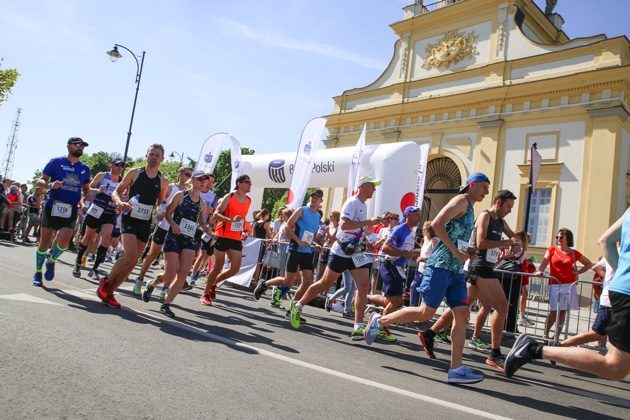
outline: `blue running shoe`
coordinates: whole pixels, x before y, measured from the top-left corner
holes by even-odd
[[[458,368],[452,369],[454,368],[449,369],[448,374],[448,383],[453,384],[472,384],[480,382],[484,380],[484,375],[480,373],[475,373],[470,367],[462,365]]]
[[[33,286],[40,287],[43,285],[42,280],[42,273],[40,272],[36,272],[33,277],[32,284]]]
[[[45,270],[44,277],[47,281],[51,281],[54,279],[55,271],[55,263],[51,263],[49,258],[47,259],[45,263]]]
[[[364,331],[364,339],[367,344],[370,345],[372,344],[380,331],[380,327],[378,322],[381,317],[380,313],[373,312],[370,316],[368,322]]]

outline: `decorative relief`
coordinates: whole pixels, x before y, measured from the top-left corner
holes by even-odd
[[[466,58],[471,58],[478,54],[476,44],[477,36],[472,30],[468,35],[454,31],[448,31],[441,40],[436,43],[427,45],[426,50],[427,57],[422,65],[423,68],[428,69],[434,68],[439,69],[443,68],[446,69],[452,65],[456,64]]]

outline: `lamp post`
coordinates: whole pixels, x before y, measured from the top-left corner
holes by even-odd
[[[112,50],[106,52],[112,62],[116,61],[123,56],[118,50],[118,47],[122,48],[128,51],[136,61],[137,69],[135,81],[136,87],[130,122],[124,152],[123,161],[126,162],[131,135],[137,100],[139,90],[145,55],[145,51],[143,51],[139,62],[137,56],[128,48],[119,44],[115,44]]]
[[[180,161],[180,168],[183,164],[184,155],[183,151],[181,154],[177,152],[173,151],[169,156],[169,158],[175,158],[176,156],[179,157]]]

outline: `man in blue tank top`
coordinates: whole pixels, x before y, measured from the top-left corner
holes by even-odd
[[[288,220],[285,232],[289,238],[289,256],[287,262],[285,277],[278,277],[268,280],[260,280],[254,292],[254,296],[257,301],[268,287],[277,286],[278,296],[272,296],[273,303],[279,300],[280,286],[291,288],[296,282],[300,272],[302,281],[293,299],[299,300],[312,283],[314,270],[313,253],[313,239],[319,229],[321,215],[318,211],[323,199],[323,191],[317,188],[310,196],[308,206],[304,206],[297,209]]]
[[[454,318],[451,337],[451,363],[447,381],[454,384],[479,382],[485,379],[483,375],[462,364],[462,357],[469,311],[466,284],[463,272],[463,264],[468,258],[468,244],[474,225],[473,204],[481,201],[489,192],[489,179],[484,173],[474,172],[467,178],[465,186],[460,190],[460,194],[449,201],[440,211],[431,224],[441,242],[437,245],[426,264],[420,289],[423,295],[423,301],[420,307],[409,307],[381,317],[381,314],[372,314],[364,333],[366,342],[369,344],[374,341],[379,331],[393,323],[400,324],[414,321],[423,322],[431,319],[444,298],[453,312]],[[421,342],[424,337],[420,335]]]
[[[82,191],[85,195],[89,194],[90,169],[80,161],[84,148],[89,145],[78,137],[71,137],[67,143],[68,155],[51,159],[43,170],[41,178],[36,181],[36,186],[48,190],[48,197],[42,210],[42,217],[39,242],[36,252],[36,270],[31,283],[35,286],[42,286],[42,267],[46,261],[46,271],[43,277],[48,281],[53,280],[55,271],[55,262],[66,249],[74,233],[74,226],[77,216],[78,207]],[[56,239],[49,254],[47,254],[56,231]]]
[[[585,348],[578,348],[545,346],[536,342],[534,338],[526,334],[519,336],[505,361],[505,373],[506,377],[512,377],[517,370],[525,364],[537,359],[544,359],[564,364],[573,368],[612,380],[623,380],[630,376],[630,304],[630,207],[623,216],[612,225],[603,235],[598,242],[602,249],[603,256],[615,272],[615,276],[608,288],[611,305],[611,319],[606,331],[609,341],[608,351],[605,356]],[[617,251],[616,243],[620,241],[622,246]]]

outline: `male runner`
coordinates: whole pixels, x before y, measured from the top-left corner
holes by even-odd
[[[468,258],[467,250],[474,224],[473,204],[482,200],[489,191],[489,178],[481,172],[474,172],[467,178],[465,186],[460,190],[460,194],[449,201],[438,214],[431,224],[436,234],[441,240],[431,255],[426,265],[420,290],[423,295],[423,301],[420,307],[409,307],[384,316],[373,312],[365,330],[365,340],[369,345],[373,342],[381,328],[394,323],[400,324],[415,321],[423,322],[431,319],[445,297],[454,314],[454,319],[451,336],[451,363],[448,375],[448,383],[475,383],[484,380],[483,375],[462,364],[462,357],[469,311],[466,284],[463,272],[463,264]]]
[[[95,240],[97,236],[100,236],[100,242],[93,267],[89,274],[90,277],[98,278],[98,267],[105,259],[111,240],[111,235],[115,222],[116,214],[116,207],[112,202],[111,195],[119,184],[125,164],[123,160],[119,158],[114,158],[110,164],[110,171],[102,172],[98,173],[93,179],[90,185],[93,194],[95,195],[85,217],[83,222],[86,228],[79,244],[77,255],[72,273],[74,277],[80,277],[82,261],[85,252],[90,244]]]
[[[66,249],[74,233],[74,225],[77,217],[78,205],[81,198],[81,189],[85,195],[89,194],[90,168],[80,161],[84,148],[89,145],[78,137],[71,137],[67,142],[68,156],[51,159],[43,170],[42,175],[36,182],[36,186],[43,189],[49,188],[48,197],[42,210],[42,217],[39,241],[36,253],[36,267],[32,282],[34,286],[42,287],[42,265],[46,262],[45,280],[51,281],[54,277],[56,261]],[[47,256],[48,250],[51,246],[56,230],[57,235],[51,251]]]
[[[364,327],[363,320],[369,286],[369,274],[373,258],[365,254],[365,235],[372,230],[368,229],[382,221],[380,217],[367,218],[367,209],[366,200],[372,197],[377,187],[382,182],[368,177],[363,177],[358,180],[358,193],[346,201],[342,207],[340,224],[337,232],[336,239],[331,248],[327,267],[322,278],[310,286],[299,301],[295,300],[291,301],[290,318],[291,326],[297,330],[300,326],[300,315],[304,306],[318,295],[327,292],[331,285],[336,282],[342,272],[349,269],[357,287],[357,291],[355,303],[354,328],[351,334],[351,340],[362,340]]]
[[[204,305],[212,306],[212,299],[216,299],[216,285],[237,273],[240,269],[242,258],[242,240],[247,236],[246,231],[251,230],[246,221],[251,201],[250,197],[246,195],[251,190],[251,178],[247,175],[241,175],[236,180],[235,191],[229,193],[224,196],[213,215],[218,224],[215,232],[216,238],[214,256],[215,260],[213,268],[208,275],[203,293],[199,301]],[[229,268],[223,269],[226,256],[230,262]]]
[[[26,228],[24,232],[23,243],[32,243],[32,242],[28,237],[32,227],[34,235],[37,232],[40,226],[41,222],[41,208],[43,192],[41,187],[36,187],[34,192],[27,197],[28,215],[28,223]]]
[[[105,303],[114,308],[121,308],[120,304],[114,297],[114,292],[127,278],[135,266],[139,255],[144,248],[150,234],[152,212],[158,200],[163,201],[168,191],[168,182],[159,171],[159,167],[164,158],[164,147],[159,144],[154,144],[148,147],[146,156],[147,164],[141,168],[135,168],[129,171],[112,194],[112,200],[124,214],[121,221],[122,233],[122,241],[124,250],[123,257],[115,263],[109,275],[101,278],[97,292],[97,296]],[[130,201],[124,202],[120,196],[127,190]]]

